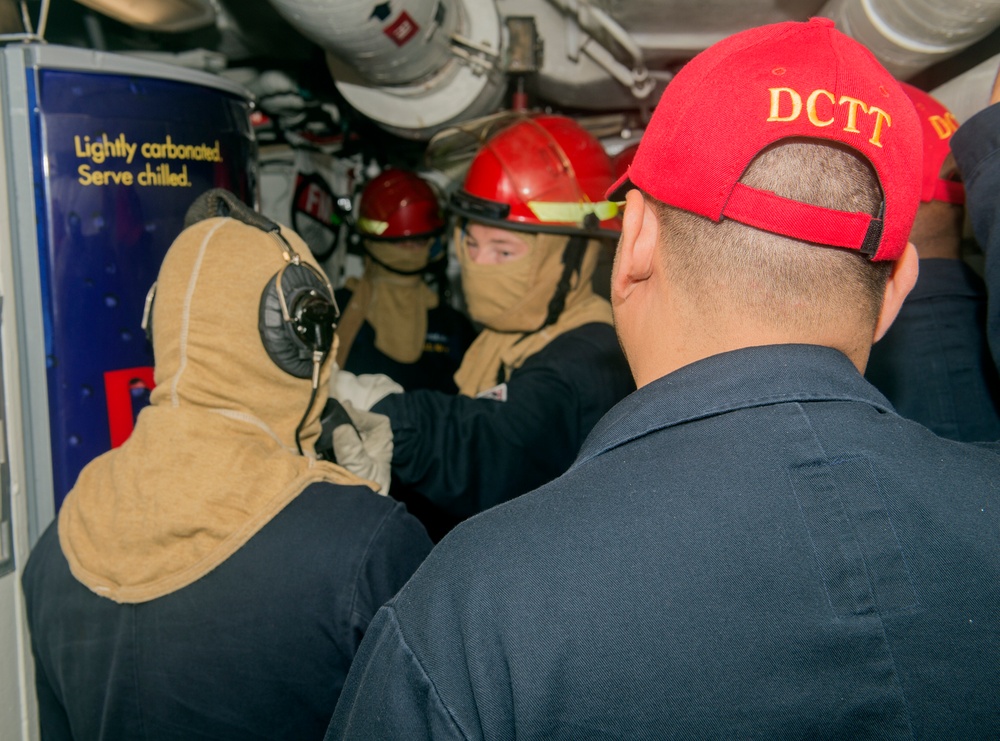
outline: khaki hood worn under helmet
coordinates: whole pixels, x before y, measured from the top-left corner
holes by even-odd
[[[515,261],[498,264],[477,264],[470,258],[464,228],[456,229],[454,237],[462,275],[462,283],[470,313],[484,328],[466,352],[461,366],[453,377],[462,395],[475,396],[503,382],[529,358],[562,334],[589,323],[613,323],[609,301],[592,292],[592,281],[601,248],[600,240],[584,240],[576,246],[582,250],[577,268],[571,274],[567,285],[560,287],[565,271],[565,256],[571,239],[583,239],[559,234],[517,232],[530,247],[528,253]],[[553,318],[552,303],[557,291],[563,293],[564,304]]]
[[[319,416],[326,400],[324,392],[312,401],[312,379],[296,377],[276,366],[264,348],[257,320],[263,291],[286,262],[276,237],[236,219],[214,216],[185,229],[170,248],[160,269],[152,315],[156,386],[129,439],[122,446],[99,457],[85,467],[59,512],[59,540],[75,577],[96,593],[118,602],[139,603],[170,593],[199,579],[232,555],[311,482],[375,486],[331,463],[316,460],[312,448],[320,432]],[[317,268],[307,246],[294,232],[281,231],[301,259]],[[332,365],[328,356],[322,366],[319,389],[326,390]],[[301,424],[301,455],[297,451],[296,430]]]

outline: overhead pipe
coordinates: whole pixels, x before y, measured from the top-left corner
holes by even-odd
[[[975,114],[989,105],[995,80],[1000,66],[1000,54],[996,54],[929,92],[949,109],[960,123],[965,122]]]
[[[501,33],[498,13],[492,0],[396,0],[361,4],[354,0],[269,0],[276,10],[294,27],[323,48],[336,86],[350,104],[391,132],[410,138],[425,139],[447,125],[495,110],[507,89],[501,62]]]
[[[189,31],[210,25],[218,18],[212,0],[145,0],[141,3],[134,0],[77,0],[78,3],[98,12],[135,28],[175,33]]]
[[[270,0],[273,7],[304,35],[347,64],[364,80],[375,85],[394,85],[411,83],[429,75],[446,64],[450,57],[450,35],[457,30],[458,14],[455,0],[396,0],[389,2],[360,3],[355,0]]]
[[[865,45],[899,79],[907,79],[924,69],[959,53],[1000,27],[1000,0],[830,0],[817,14],[833,19],[839,29]]]

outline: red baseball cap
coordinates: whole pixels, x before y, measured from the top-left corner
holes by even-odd
[[[937,100],[927,93],[905,82],[900,82],[901,86],[913,103],[922,124],[923,136],[923,168],[921,202],[928,202],[938,200],[954,204],[965,204],[965,191],[961,182],[941,178],[940,173],[943,163],[951,151],[950,146],[951,135],[959,128],[959,123],[950,111]]]
[[[897,259],[904,250],[920,198],[921,128],[914,107],[900,86],[865,47],[835,29],[832,20],[816,17],[807,22],[786,22],[750,29],[722,40],[692,59],[668,85],[654,112],[629,169],[608,192],[609,200],[622,200],[632,186],[672,206],[718,221],[723,217],[790,238],[823,245],[856,249],[875,261]],[[768,145],[794,136],[844,143],[865,157],[875,169],[884,194],[879,216],[821,208],[738,183],[751,160]]]

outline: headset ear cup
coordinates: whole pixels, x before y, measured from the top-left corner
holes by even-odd
[[[298,378],[311,378],[313,369],[313,346],[307,343],[313,335],[309,328],[295,321],[285,321],[282,309],[282,294],[287,308],[291,310],[299,296],[311,292],[333,305],[327,285],[312,271],[300,265],[289,265],[269,281],[261,297],[259,313],[259,330],[262,343],[268,355],[276,365],[284,371]],[[326,356],[330,349],[328,343],[317,348]],[[277,281],[281,279],[281,296]]]

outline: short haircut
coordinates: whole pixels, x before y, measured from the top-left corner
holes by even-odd
[[[719,224],[645,196],[656,211],[666,247],[664,254],[672,279],[689,292],[706,312],[734,310],[752,320],[776,327],[816,328],[845,320],[869,323],[873,331],[880,313],[885,287],[893,262],[873,262],[853,250],[807,244],[724,219]],[[862,156],[840,144],[804,139],[787,139],[770,146],[757,155],[740,179],[744,184],[813,205],[876,215],[883,199],[876,172]]]

